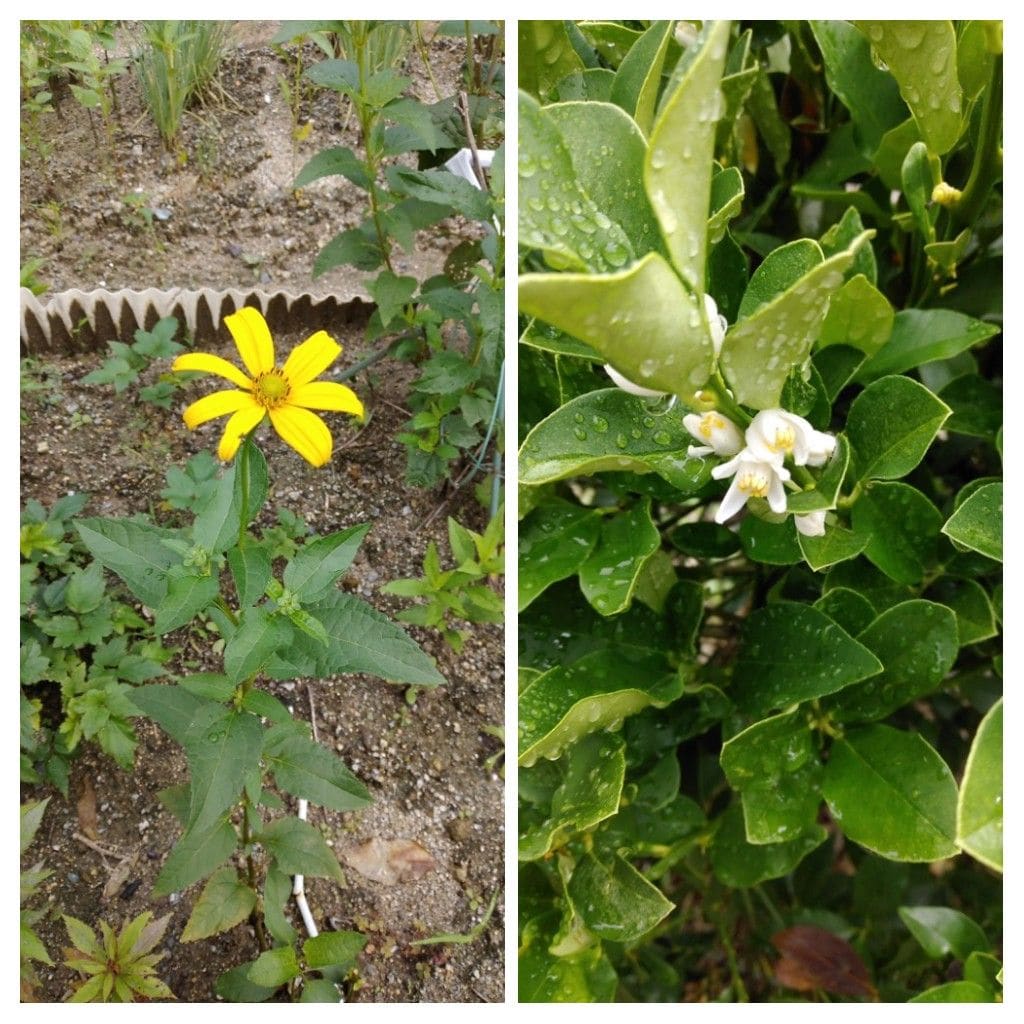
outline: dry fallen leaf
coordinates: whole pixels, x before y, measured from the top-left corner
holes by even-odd
[[[77,817],[82,832],[88,837],[94,840],[98,840],[98,822],[95,790],[90,779],[86,776],[83,783],[82,792],[77,803]]]
[[[345,863],[367,878],[389,886],[402,882],[416,879],[436,869],[436,862],[429,852],[416,842],[404,839],[384,840],[375,837],[342,855]]]
[[[121,889],[128,880],[132,870],[137,860],[137,853],[121,860],[112,870],[104,887],[102,897],[104,902],[111,900]]]
[[[854,948],[843,939],[824,929],[809,925],[798,925],[772,935],[772,942],[782,955],[775,968],[776,981],[781,985],[804,993],[820,989],[832,994],[857,998],[877,999],[877,992],[871,983],[866,966]]]

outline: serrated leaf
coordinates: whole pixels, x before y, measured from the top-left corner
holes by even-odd
[[[232,867],[226,867],[219,870],[209,879],[193,909],[181,937],[181,942],[190,942],[228,931],[247,917],[256,905],[256,893],[239,879],[237,871]]]
[[[354,931],[331,931],[306,940],[303,944],[303,954],[308,967],[316,969],[334,967],[344,972],[349,970],[355,963],[359,954],[367,943],[367,936]]]
[[[232,547],[227,553],[227,559],[237,593],[240,608],[249,608],[261,598],[271,577],[271,561],[269,553],[265,548],[246,544],[241,547]]]
[[[290,627],[278,616],[270,614],[263,608],[258,607],[245,610],[242,614],[242,621],[233,635],[228,639],[224,652],[224,672],[231,682],[236,684],[260,672],[287,637]]]
[[[131,693],[131,700],[141,711],[156,722],[176,742],[183,745],[190,726],[200,709],[210,707],[209,702],[178,686],[153,684],[134,688]]]
[[[249,981],[261,987],[276,988],[303,973],[295,950],[290,945],[267,950],[258,957],[249,968],[246,976]]]
[[[372,524],[361,524],[317,539],[302,546],[284,569],[283,584],[305,604],[316,602],[349,567]]]
[[[222,821],[206,831],[189,830],[183,835],[169,855],[153,887],[153,895],[160,896],[183,889],[209,875],[225,861],[236,849],[238,836],[229,822]]]
[[[352,773],[339,758],[324,747],[301,735],[283,735],[265,744],[263,756],[279,787],[287,792],[338,811],[354,810],[368,805],[372,800],[366,788]]]
[[[74,525],[83,543],[97,561],[120,577],[139,600],[150,607],[158,606],[167,588],[167,570],[179,561],[177,555],[159,542],[180,536],[179,531],[168,530],[126,519],[106,519],[92,518],[77,520]]]
[[[187,624],[219,595],[219,581],[212,576],[178,575],[173,574],[169,577],[167,593],[155,608],[155,618],[153,629],[157,635],[162,635]]]
[[[324,877],[342,883],[342,875],[338,860],[317,829],[307,823],[296,818],[283,818],[272,822],[263,829],[258,838],[274,858],[281,870],[289,874],[302,874],[313,877]]]
[[[367,190],[372,186],[364,164],[352,150],[346,147],[333,147],[320,151],[306,163],[300,171],[293,184],[293,189],[299,189],[325,176],[342,175],[358,187]]]

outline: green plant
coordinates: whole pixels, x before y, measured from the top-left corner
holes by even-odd
[[[521,1001],[996,1000],[1001,917],[1002,781],[1001,27],[979,22],[591,22],[519,22],[520,464],[519,606],[520,992]],[[952,959],[966,982],[942,986]]]
[[[46,262],[44,258],[38,257],[33,257],[20,266],[20,287],[27,288],[35,295],[41,295],[47,291],[48,285],[39,278],[37,273]]]
[[[101,938],[86,924],[68,915],[63,918],[73,948],[66,949],[65,965],[86,977],[71,997],[70,1002],[106,1002],[129,1003],[137,1000],[174,999],[173,993],[156,975],[156,965],[167,954],[151,952],[162,939],[172,915],[154,920],[148,911],[127,922],[118,933],[102,919],[99,923]]]
[[[28,871],[22,871],[20,877],[20,980],[23,999],[33,991],[38,982],[33,965],[33,961],[53,966],[53,962],[40,938],[32,928],[47,911],[26,909],[25,903],[36,893],[38,886],[53,873],[45,869],[41,860]],[[41,801],[22,804],[20,814],[20,855],[24,855],[32,843],[41,824],[50,798]]]
[[[157,322],[150,332],[140,328],[135,331],[133,344],[114,341],[108,342],[111,354],[99,369],[92,371],[82,379],[85,384],[108,384],[113,386],[116,394],[120,394],[137,383],[140,376],[155,360],[171,358],[183,350],[184,346],[173,340],[180,327],[175,317],[165,317]],[[161,374],[156,383],[140,388],[138,397],[143,401],[168,410],[176,394],[186,384],[180,375],[171,372]]]
[[[22,158],[29,149],[33,150],[41,160],[45,160],[53,149],[40,130],[40,118],[42,114],[52,110],[52,94],[49,88],[47,70],[41,63],[37,45],[23,29],[20,39],[20,65],[21,107],[27,119],[21,143]]]
[[[52,406],[63,401],[62,374],[58,368],[41,360],[30,357],[21,358],[19,385],[21,394],[38,394],[43,401]],[[28,413],[23,406],[20,411],[21,423],[28,422]]]
[[[136,58],[135,64],[147,108],[167,149],[173,151],[177,150],[179,132],[184,111],[208,90],[215,78],[227,39],[228,27],[226,23],[214,21],[153,21],[144,23],[144,42]]]
[[[460,651],[468,633],[449,624],[452,618],[473,622],[503,622],[503,599],[488,583],[504,573],[503,518],[499,510],[482,535],[461,526],[453,517],[448,519],[449,543],[456,567],[442,570],[436,544],[432,541],[428,544],[423,564],[424,574],[423,578],[394,580],[382,585],[381,591],[399,596],[425,598],[423,602],[398,613],[397,618],[402,621],[438,629],[454,651]]]
[[[344,23],[334,21],[285,21],[269,43],[292,63],[289,75],[278,75],[278,83],[291,114],[293,151],[295,144],[306,140],[312,129],[312,121],[303,121],[303,109],[312,99],[312,86],[305,81],[304,74],[306,66],[303,56],[304,43],[312,42],[328,59],[335,56],[334,34]],[[285,44],[295,48],[290,55],[284,49]]]
[[[72,73],[71,91],[77,101],[87,112],[92,126],[92,110],[98,110],[106,137],[106,148],[102,150],[104,159],[110,160],[114,143],[113,120],[116,109],[115,78],[127,71],[127,61],[120,59],[111,60],[105,50],[103,60],[96,52],[97,45],[107,48],[113,45],[112,29],[107,22],[84,23],[87,27],[70,27],[67,36],[68,58],[62,62],[62,68]]]

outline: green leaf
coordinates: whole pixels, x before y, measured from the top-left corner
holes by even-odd
[[[187,830],[169,855],[153,887],[153,895],[162,896],[174,891],[183,889],[209,875],[225,861],[236,849],[238,837],[230,822],[222,821],[206,831]]]
[[[792,368],[803,363],[820,331],[831,297],[843,285],[843,273],[852,263],[857,252],[874,233],[864,232],[850,243],[849,247],[821,262],[734,326],[726,335],[720,358],[722,368],[738,402],[757,409],[766,409],[778,406],[783,386]]]
[[[618,725],[626,717],[651,705],[663,707],[680,696],[683,684],[679,674],[667,671],[661,656],[625,656],[617,648],[590,654],[565,667],[559,666],[542,675],[519,695],[520,763],[529,767],[540,757],[556,758],[570,744],[587,734]]]
[[[837,438],[836,449],[820,476],[815,487],[809,490],[787,495],[787,511],[797,514],[802,514],[813,511],[830,510],[836,507],[841,487],[846,477],[851,458],[850,446],[845,436],[841,433]]]
[[[707,225],[709,240],[715,244],[723,238],[729,221],[740,213],[745,192],[742,175],[738,168],[730,167],[714,173],[711,184],[711,210]]]
[[[993,1001],[991,994],[979,985],[969,981],[956,981],[942,984],[929,989],[909,999],[907,1003],[987,1003]]]
[[[898,910],[900,918],[928,956],[933,959],[941,959],[950,955],[963,962],[974,951],[985,952],[992,948],[982,929],[969,917],[955,909],[938,906],[900,906]]]
[[[901,167],[901,181],[904,194],[919,233],[926,243],[933,243],[935,239],[935,228],[929,206],[933,190],[937,182],[938,168],[933,166],[929,156],[928,147],[922,142],[917,142],[909,149]]]
[[[741,793],[747,842],[755,844],[789,842],[814,829],[820,800],[820,783],[821,769],[813,734],[803,713],[799,709],[759,721],[726,741],[721,750],[720,762],[730,786]]]
[[[663,251],[658,225],[642,184],[642,173],[647,146],[640,129],[619,107],[610,103],[580,102],[564,102],[544,108],[544,114],[558,130],[571,159],[578,183],[600,211],[615,224],[621,227],[635,254],[641,255],[652,250]],[[618,267],[609,257],[610,270]]]
[[[192,537],[194,544],[212,553],[218,553],[224,551],[237,539],[241,504],[235,484],[235,476],[238,465],[234,464],[227,469],[220,478],[211,497],[196,516],[192,529]]]
[[[212,673],[198,673],[178,679],[178,686],[189,693],[200,698],[202,702],[211,701],[224,704],[234,696],[235,690],[235,685],[223,675]]]
[[[529,95],[519,92],[520,138],[519,161],[519,244],[543,251],[549,265],[577,270],[614,271],[631,261],[636,256],[625,232],[598,207],[577,178],[570,153],[555,123]]]
[[[371,524],[361,524],[318,539],[303,546],[284,569],[283,584],[305,604],[312,603],[323,597],[333,584],[350,566]]]
[[[745,319],[795,284],[804,276],[822,264],[824,257],[820,246],[811,239],[799,239],[780,246],[769,253],[751,277],[741,302],[736,320]]]
[[[629,606],[641,572],[646,562],[660,546],[660,533],[651,518],[650,500],[644,500],[631,508],[603,520],[600,526],[600,534],[597,544],[579,571],[580,588],[588,601],[601,615],[619,614]]]
[[[556,956],[550,952],[558,926],[560,916],[558,912],[553,912],[527,922],[522,931],[518,965],[518,999],[522,1003],[581,1002],[611,1002],[614,998],[618,980],[614,970],[599,942],[566,956]]]
[[[335,967],[345,973],[354,966],[359,954],[367,943],[367,936],[353,931],[331,931],[306,940],[303,944],[303,956],[308,967],[316,969]]]
[[[240,1003],[251,1003],[264,1002],[273,996],[275,989],[257,985],[249,981],[248,973],[252,965],[247,963],[234,968],[220,975],[215,984],[215,993],[226,1001]]]
[[[237,684],[261,671],[273,655],[287,638],[289,627],[280,617],[270,614],[263,607],[247,608],[242,613],[242,621],[233,635],[228,639],[224,652],[224,672],[233,684]]]
[[[982,720],[975,735],[964,771],[957,807],[956,840],[958,846],[973,857],[990,867],[1001,872],[1003,863],[1003,709],[1001,697]]]
[[[207,701],[178,686],[153,684],[132,689],[131,700],[143,713],[155,721],[176,742],[183,745],[192,722],[200,710],[210,706]]]
[[[887,343],[861,367],[856,377],[860,382],[866,383],[889,374],[899,374],[933,361],[948,359],[998,334],[999,327],[951,310],[939,309],[907,309],[896,314],[891,335]]]
[[[84,614],[95,610],[99,605],[104,593],[105,583],[101,564],[97,560],[84,570],[76,569],[70,574],[64,594],[64,599],[68,609],[78,614]]]
[[[654,120],[655,106],[661,83],[662,71],[672,34],[673,23],[667,20],[654,22],[633,45],[617,69],[611,91],[611,101],[633,118],[639,128],[645,135],[650,132]]]
[[[536,486],[573,476],[585,476],[607,471],[656,472],[685,493],[696,491],[710,479],[710,466],[706,460],[682,455],[693,441],[678,417],[670,413],[654,416],[643,400],[617,388],[588,392],[566,403],[535,427],[524,441],[520,450],[520,484]]]
[[[870,356],[878,352],[888,341],[893,331],[895,316],[893,309],[883,294],[863,275],[857,275],[846,282],[833,297],[823,323],[818,344],[819,348],[840,344],[850,346]]]
[[[847,422],[847,435],[853,448],[857,479],[895,479],[906,475],[922,460],[938,431],[950,413],[949,408],[921,385],[907,377],[889,376],[873,382],[852,402]]]
[[[814,537],[801,534],[797,538],[800,550],[809,566],[817,572],[840,562],[854,558],[863,551],[868,541],[866,537],[858,535],[837,525],[827,525],[825,535]],[[830,614],[827,608],[823,608],[826,614]]]
[[[289,946],[266,950],[250,965],[247,975],[249,981],[261,987],[276,988],[302,973],[295,949]]]
[[[727,20],[705,23],[700,37],[679,61],[666,88],[652,129],[644,170],[644,184],[673,264],[692,293],[700,295],[704,287],[709,202],[715,129],[722,111],[719,87],[726,56],[730,27]],[[699,387],[702,382],[693,382],[692,387]]]
[[[179,560],[176,554],[163,545],[160,541],[179,537],[179,531],[168,530],[126,519],[87,518],[75,521],[74,525],[84,545],[98,562],[121,578],[136,597],[149,607],[157,607],[167,590],[167,570]]]
[[[240,610],[250,608],[261,598],[271,577],[271,562],[270,555],[266,548],[246,544],[242,547],[232,547],[227,553],[227,559],[237,592]]]
[[[748,843],[745,834],[744,818],[739,801],[734,800],[720,817],[710,848],[710,860],[716,878],[723,884],[732,888],[744,889],[758,885],[762,882],[789,874],[805,856],[821,844],[828,837],[825,829],[819,826],[791,841],[758,845]]]
[[[919,584],[927,569],[935,562],[937,540],[942,522],[941,512],[916,488],[900,482],[877,482],[868,487],[854,505],[852,511],[853,532],[864,542],[865,555],[875,565],[898,583]]]
[[[50,798],[48,797],[43,800],[22,805],[20,813],[20,853],[24,854],[32,842],[41,823]]]
[[[402,314],[405,307],[411,300],[418,287],[418,282],[415,277],[405,276],[397,276],[387,270],[382,270],[375,279],[367,287],[376,302],[382,325],[387,327]]]
[[[872,48],[885,63],[898,84],[903,98],[909,106],[923,137],[932,151],[940,155],[952,149],[961,132],[961,89],[957,74],[957,53],[955,32],[951,21],[859,21],[853,22],[869,40]]]
[[[334,147],[320,151],[304,165],[297,176],[292,187],[297,190],[325,176],[342,175],[358,187],[368,191],[372,185],[364,165],[357,155],[348,147]]]
[[[877,720],[933,691],[942,683],[957,657],[959,646],[955,614],[945,606],[928,601],[917,599],[897,604],[880,615],[856,638],[882,662],[882,674],[843,691],[830,702],[837,717],[844,722]]]
[[[167,593],[155,608],[155,618],[153,629],[157,635],[162,635],[189,623],[200,612],[216,599],[219,594],[219,581],[212,576],[180,575],[172,573],[169,579]]]
[[[522,522],[519,529],[518,564],[519,608],[520,612],[551,584],[575,574],[587,559],[596,544],[600,531],[600,513],[560,499],[553,499],[533,510]]]
[[[401,166],[395,166],[387,169],[386,174],[390,185],[398,192],[425,202],[449,207],[456,213],[470,220],[489,222],[494,212],[489,194],[468,181],[444,169],[417,171]],[[412,280],[414,292],[418,284],[416,278],[394,278],[399,281]],[[382,315],[385,325],[390,321]],[[384,272],[388,279],[394,276]]]
[[[256,892],[241,881],[235,868],[227,866],[217,871],[209,880],[195,905],[181,936],[181,942],[190,942],[228,931],[247,917],[256,905]]]
[[[584,736],[569,747],[560,763],[565,767],[558,783],[540,809],[541,815],[535,821],[522,812],[519,839],[519,859],[523,861],[544,858],[550,851],[562,845],[573,832],[583,832],[615,814],[619,808],[625,770],[625,745],[619,736],[600,732]],[[521,793],[529,792],[528,778],[535,769],[521,769]]]
[[[741,542],[734,532],[716,523],[702,521],[682,524],[671,531],[668,537],[673,546],[683,553],[699,558],[717,559],[729,557],[741,549]]]
[[[316,1003],[320,1002],[337,1003],[343,1001],[338,987],[335,983],[325,979],[309,978],[304,978],[301,995],[298,1001],[302,1003]]]
[[[954,379],[939,392],[939,397],[954,411],[945,425],[949,431],[993,440],[1003,421],[1002,409],[1003,403],[1002,389],[973,372]]]
[[[371,801],[370,794],[339,758],[326,748],[302,735],[282,733],[266,743],[263,753],[265,762],[280,788],[293,795],[338,811],[354,810],[368,805]]]
[[[865,228],[860,215],[855,207],[848,206],[840,219],[821,235],[820,244],[826,259],[848,248],[850,244],[864,232]],[[846,270],[844,276],[847,283],[857,276],[862,274],[872,286],[877,284],[877,262],[872,245],[865,245],[856,251],[853,262]]]
[[[998,628],[992,604],[984,588],[974,580],[943,576],[926,593],[927,597],[950,608],[956,615],[959,644],[963,647],[998,635]]]
[[[871,725],[848,732],[833,744],[823,783],[823,793],[833,815],[849,838],[886,859],[913,862],[932,861],[955,855],[956,784],[946,764],[920,735],[903,732],[884,725]]]
[[[251,431],[243,440],[234,462],[235,474],[232,507],[236,509],[238,518],[232,532],[236,536],[239,527],[247,527],[258,515],[266,500],[269,487],[269,481],[266,460],[262,452],[253,439]],[[212,550],[222,550],[218,546]],[[220,536],[216,542],[220,544]]]
[[[786,565],[794,564],[800,560],[801,553],[793,520],[790,516],[778,523],[768,522],[750,514],[741,522],[739,532],[743,549],[749,559],[765,564]]]
[[[883,665],[870,651],[817,609],[793,602],[778,602],[753,612],[744,623],[740,649],[729,694],[739,707],[755,716],[780,707],[829,694],[880,672]]]
[[[571,73],[583,70],[583,64],[573,47],[563,22],[552,20],[528,20],[522,19],[517,22],[519,53],[519,84],[537,99],[543,99],[560,80]]]
[[[978,985],[987,991],[993,997],[1001,988],[1002,965],[999,959],[991,954],[977,951],[969,954],[964,963],[964,980]]]
[[[604,274],[524,274],[519,279],[519,303],[522,313],[539,317],[592,346],[629,379],[644,387],[690,396],[708,380],[714,355],[703,303],[685,287],[661,255],[651,252],[621,272]]]
[[[327,845],[319,831],[307,823],[296,818],[283,818],[275,821],[266,826],[257,838],[275,859],[280,869],[288,874],[302,874],[313,877],[325,877],[342,884],[343,879],[338,861],[332,850]]]
[[[988,483],[978,488],[965,499],[940,530],[954,541],[997,561],[1002,561],[1002,523],[1003,483]]]
[[[277,943],[292,945],[298,935],[284,912],[286,905],[291,902],[293,882],[291,877],[280,869],[276,864],[271,863],[268,867],[264,883],[263,906],[264,917],[268,931]]]
[[[565,355],[593,362],[603,362],[602,357],[593,348],[550,325],[531,317],[519,340],[522,345],[559,355]]]
[[[574,910],[592,934],[617,942],[630,943],[638,940],[674,909],[674,904],[619,855],[606,862],[588,852],[576,863],[566,891]]]

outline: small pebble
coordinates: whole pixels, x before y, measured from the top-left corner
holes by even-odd
[[[80,877],[77,872],[71,871],[67,875],[67,881],[72,884],[79,883]]]

